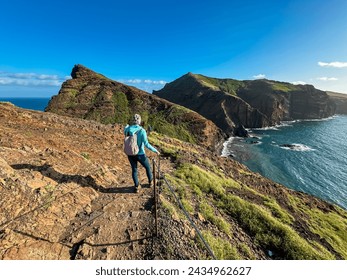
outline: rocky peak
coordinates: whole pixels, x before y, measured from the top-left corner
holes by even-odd
[[[99,77],[102,75],[97,73],[84,66],[80,64],[78,64],[74,66],[72,70],[71,75],[73,79],[82,78]]]

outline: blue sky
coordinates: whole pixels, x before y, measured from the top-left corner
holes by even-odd
[[[169,0],[124,1],[110,0],[86,1],[39,1],[1,0],[0,23],[2,29],[0,37],[0,97],[35,96],[47,97],[58,93],[61,83],[69,77],[72,67],[76,64],[82,64],[113,79],[141,88],[150,92],[188,72],[198,73],[213,77],[243,79],[265,78],[295,83],[310,83],[321,89],[347,93],[347,0],[329,0],[256,1],[246,0],[242,1],[222,0],[205,1]]]

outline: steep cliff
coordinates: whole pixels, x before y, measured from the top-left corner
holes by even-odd
[[[150,125],[154,130],[185,141],[193,143],[199,143],[213,149],[224,139],[223,133],[210,121],[201,116],[197,113],[138,89],[109,79],[81,65],[76,65],[71,72],[72,79],[65,81],[60,90],[58,95],[53,96],[46,109],[47,112],[53,112],[62,115],[69,116],[98,121],[105,124],[113,123],[126,124],[134,113],[139,113],[142,117],[146,128]]]
[[[168,84],[161,90],[153,92],[154,94],[178,104],[182,105],[197,112],[208,119],[213,121],[216,125],[228,134],[232,133],[236,126],[241,125],[247,127],[259,127],[268,126],[274,124],[269,118],[257,109],[252,107],[247,103],[236,95],[235,91],[242,86],[242,82],[234,80],[217,80],[189,73]]]
[[[241,88],[237,91],[237,95],[254,107],[257,108],[272,120],[277,123],[281,121],[288,121],[298,119],[316,119],[325,118],[333,115],[335,111],[335,107],[333,103],[325,92],[314,88],[312,85],[295,85],[288,83],[266,80],[255,80],[253,81],[245,81],[245,86]]]
[[[122,125],[104,125],[93,121],[22,109],[0,101],[0,259],[20,260],[69,259],[101,260],[124,259],[206,259],[210,257],[194,229],[182,212],[165,182],[161,181],[158,209],[158,236],[155,238],[153,189],[146,188],[146,184],[140,193],[133,192],[129,163],[122,149]],[[255,173],[231,159],[219,157],[214,153],[200,146],[188,143],[156,133],[151,133],[150,142],[162,151],[160,166],[165,177],[218,259],[347,259],[347,212],[338,207],[306,194],[290,190]],[[139,168],[140,183],[146,183],[144,169]],[[148,157],[153,158],[153,154],[149,152]]]
[[[347,94],[332,92],[327,91],[327,93],[332,100],[336,105],[336,114],[347,114]]]
[[[212,121],[225,132],[234,131],[237,126],[242,125],[249,128],[261,127],[278,124],[281,120],[308,119],[324,118],[334,114],[335,106],[326,93],[316,89],[312,86],[308,85],[295,85],[286,83],[267,80],[241,81],[229,79],[218,79],[189,73],[166,85],[162,90],[154,91],[156,95],[189,108],[199,113]]]

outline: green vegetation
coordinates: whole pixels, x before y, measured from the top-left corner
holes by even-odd
[[[219,230],[223,232],[229,236],[231,236],[231,228],[230,224],[225,221],[222,217],[217,216],[214,209],[205,202],[204,202],[200,204],[200,209],[199,209],[205,219],[209,221],[213,224],[217,226]]]
[[[45,195],[43,197],[43,201],[44,201],[43,205],[43,209],[47,210],[52,204],[55,199],[55,196],[53,195],[55,188],[55,187],[49,184],[44,187],[45,193]]]
[[[177,211],[176,212],[176,207],[169,201],[162,196],[160,196],[161,206],[162,204],[163,208],[167,210],[174,219],[178,219],[178,217],[180,217]]]
[[[200,163],[206,170],[194,164],[179,161],[176,170],[167,177],[184,206],[192,216],[200,215],[209,223],[214,225],[216,229],[200,228],[215,254],[221,259],[231,258],[235,259],[239,258],[256,259],[255,255],[247,244],[239,244],[233,248],[233,238],[236,234],[228,220],[233,220],[251,239],[254,245],[265,252],[270,251],[274,253],[273,258],[286,259],[334,259],[338,257],[332,253],[331,248],[342,258],[347,259],[347,238],[346,231],[347,225],[346,212],[336,206],[334,211],[326,212],[308,205],[299,197],[286,193],[285,200],[292,210],[284,209],[277,200],[260,192],[253,188],[224,175],[219,167],[207,158],[202,157]],[[321,238],[322,242],[315,238],[311,239],[301,235],[291,226],[298,225],[294,213],[304,213],[299,216],[309,217],[306,221],[301,220],[300,223],[306,223],[313,236],[315,234]],[[176,153],[180,152],[180,147],[172,142],[167,144]],[[160,145],[168,139],[158,135],[154,138]],[[176,209],[177,215],[183,219],[178,206],[174,202],[171,206]],[[245,171],[240,173],[247,177],[253,174]],[[326,241],[331,246],[326,246]],[[165,195],[172,196],[164,192]]]
[[[301,237],[290,227],[281,222],[259,206],[244,200],[236,196],[230,194],[223,197],[218,206],[237,220],[240,225],[253,237],[255,243],[263,248],[276,252],[285,259],[330,259],[334,257],[330,254],[328,255],[316,249],[307,241]]]
[[[239,243],[238,246],[239,252],[243,254],[246,258],[251,260],[255,260],[256,258],[249,247],[244,243]]]
[[[298,88],[294,85],[289,83],[275,82],[271,81],[272,88],[274,91],[278,91],[287,92],[296,90]]]
[[[217,218],[210,206],[206,204],[206,200],[210,201],[216,207],[222,212],[234,219],[252,238],[256,245],[261,247],[265,250],[272,250],[276,255],[286,259],[334,259],[334,256],[327,251],[318,246],[312,241],[308,241],[303,238],[293,229],[289,226],[293,221],[293,217],[280,207],[277,202],[269,198],[265,199],[264,204],[260,206],[226,191],[231,188],[241,188],[241,185],[232,179],[219,176],[212,172],[203,170],[199,167],[191,164],[183,164],[175,171],[175,176],[188,185],[194,193],[196,189],[200,189],[200,199],[202,202],[200,209],[206,219],[210,221],[218,227],[223,233],[230,232],[230,228],[225,221]],[[210,240],[216,244],[214,246],[220,256],[224,256],[228,255],[220,248],[225,248],[225,244],[222,246],[218,240],[212,240],[210,235]]]
[[[130,113],[128,104],[128,100],[126,96],[123,92],[118,91],[113,93],[112,97],[112,101],[114,105],[115,111],[113,122],[115,123],[126,124],[128,121],[130,117]]]
[[[173,120],[172,115],[167,115],[166,113],[162,112],[157,112],[159,113],[154,113],[149,115],[148,120],[148,124],[152,126],[153,129],[159,133],[161,133],[173,138],[179,139],[190,143],[196,143],[196,139],[195,138],[189,130],[188,126],[186,122],[177,123],[173,122]],[[178,111],[173,111],[176,112]]]
[[[331,245],[334,249],[337,252],[345,259],[347,259],[347,236],[346,232],[347,226],[347,222],[346,217],[337,214],[342,211],[336,205],[337,212],[324,212],[319,210],[315,208],[312,209],[296,198],[290,195],[290,200],[293,206],[296,210],[304,213],[310,217],[307,223],[312,232],[317,234]]]
[[[213,236],[210,232],[206,231],[202,233],[207,242],[210,246],[216,257],[221,260],[234,260],[241,259],[239,254],[236,248],[231,245],[227,240],[221,239],[223,238]]]
[[[118,123],[124,125],[128,123],[130,115],[130,112],[128,104],[128,100],[126,96],[123,92],[119,91],[114,92],[100,91],[95,96],[91,102],[92,102],[89,112],[83,117],[86,119],[94,120],[105,124],[109,124]],[[76,106],[75,102],[74,104],[68,106],[72,107]],[[104,104],[106,104],[107,111],[104,106]]]
[[[217,175],[212,172],[206,171],[195,165],[189,164],[183,164],[175,171],[175,176],[176,176],[184,181],[192,187],[197,187],[203,192],[207,194],[211,193],[216,194],[220,196],[225,193],[225,188],[237,188],[237,189],[241,188],[240,184],[234,180],[230,178],[221,177],[220,175]]]
[[[212,78],[201,75],[194,75],[207,86],[211,87],[214,89],[223,91],[228,93],[232,95],[236,95],[237,90],[245,84],[241,81],[230,79],[222,79]]]
[[[106,123],[105,120],[104,121],[101,115],[101,112],[98,110],[94,110],[94,109],[90,111],[89,111],[84,118],[86,119],[93,120],[103,123]]]
[[[278,218],[279,220],[285,224],[292,224],[294,221],[294,219],[292,215],[291,215],[286,211],[282,209],[278,203],[274,199],[267,197],[266,198],[264,201],[264,205],[268,207],[274,217]]]
[[[177,146],[170,144],[169,144],[164,141],[163,140],[163,136],[155,132],[152,132],[148,137],[150,143],[160,149],[161,153],[165,156],[170,156],[172,159],[177,160],[179,157],[178,153],[179,155],[180,148]]]
[[[109,80],[110,80],[110,79],[101,74],[97,73],[95,73],[96,77],[100,79]]]
[[[183,206],[188,212],[189,213],[191,214],[194,213],[194,208],[190,202],[189,200],[183,198],[182,200],[181,198],[181,202]]]
[[[76,97],[79,92],[77,89],[71,89],[73,88],[69,89],[71,88],[67,89],[67,91],[72,97]]]
[[[178,156],[179,152],[183,151],[184,152],[195,153],[195,154],[199,153],[194,147],[190,147],[189,151],[184,149],[183,141],[175,138],[174,142],[169,138],[164,135],[160,134],[156,132],[153,132],[148,136],[150,143],[160,148],[163,153],[168,155],[178,160]],[[168,143],[168,141],[166,140],[168,140],[173,143]]]
[[[90,154],[85,152],[83,152],[82,151],[81,156],[87,160],[90,160]]]
[[[54,191],[55,189],[55,187],[49,184],[44,187],[45,191],[50,193]]]

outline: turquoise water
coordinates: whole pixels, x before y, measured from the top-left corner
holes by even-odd
[[[234,158],[247,166],[248,168],[290,188],[314,195],[330,202],[337,204],[346,209],[347,209],[347,115],[339,115],[328,119],[316,121],[300,121],[292,123],[285,123],[281,126],[270,128],[250,131],[252,137],[247,139],[231,138],[224,146],[223,154],[228,155],[233,154]],[[288,144],[292,146],[281,146]]]
[[[36,110],[40,111],[44,111],[45,107],[47,106],[50,99],[51,98],[12,98],[0,97],[0,101],[7,101],[12,103],[17,106],[22,108]]]

